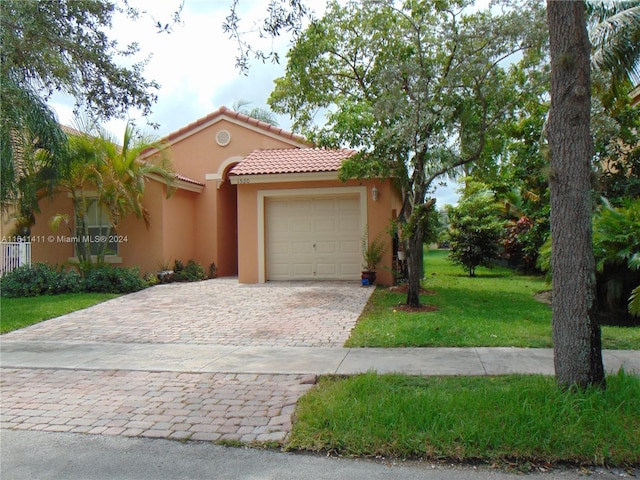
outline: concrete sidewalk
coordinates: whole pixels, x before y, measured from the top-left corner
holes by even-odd
[[[2,401],[0,426],[11,430],[208,441],[284,442],[291,428],[292,416],[299,398],[312,387],[318,374],[354,374],[371,371],[420,375],[450,375],[553,374],[553,352],[549,349],[495,348],[454,348],[350,349],[342,347],[373,291],[352,282],[283,282],[241,286],[235,279],[218,279],[190,284],[159,285],[0,336],[0,354]],[[640,351],[608,351],[603,354],[607,371],[616,372],[620,368],[640,374]]]
[[[209,441],[282,442],[290,431],[293,411],[300,396],[311,388],[319,374],[355,374],[372,370],[381,373],[397,372],[419,375],[496,375],[514,373],[553,374],[553,351],[548,349],[496,348],[451,348],[353,349],[330,347],[281,347],[180,344],[97,343],[5,339],[0,342],[0,360],[2,367],[2,427],[17,430]],[[607,371],[614,372],[622,367],[640,374],[640,351],[605,351],[604,355]]]
[[[313,375],[330,374],[347,375],[373,371],[380,373],[403,373],[413,375],[455,375],[554,374],[552,349],[515,348],[508,347],[440,348],[346,348],[324,347],[281,347],[169,344],[107,343],[18,340],[3,339],[0,346],[0,363],[3,368],[26,368],[168,372],[250,374]],[[609,372],[616,372],[621,368],[640,375],[640,350],[609,350],[603,352],[605,367]]]

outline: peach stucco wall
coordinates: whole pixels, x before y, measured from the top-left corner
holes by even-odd
[[[150,225],[147,229],[143,220],[131,215],[121,221],[117,233],[120,239],[117,258],[108,257],[107,261],[119,266],[134,267],[140,267],[141,274],[155,272],[157,268],[158,261],[163,258],[163,220],[162,215],[164,196],[164,186],[154,181],[148,181],[146,187],[146,194],[143,202],[150,215]],[[37,217],[36,223],[32,228],[32,261],[63,265],[72,263],[75,256],[74,244],[68,240],[73,235],[63,222],[57,230],[52,229],[49,223],[51,218],[58,213],[67,215],[73,221],[73,204],[67,192],[61,192],[50,198],[44,198],[39,204],[41,212]]]
[[[290,139],[246,125],[241,125],[227,118],[221,117],[213,122],[186,130],[184,134],[171,137],[170,152],[174,171],[199,183],[195,191],[191,191],[193,184],[184,185],[170,198],[166,199],[166,186],[156,181],[148,180],[144,203],[150,214],[151,225],[147,229],[143,221],[132,216],[123,220],[117,233],[127,239],[119,245],[118,257],[120,266],[138,266],[143,274],[156,272],[162,264],[172,266],[176,259],[185,262],[192,258],[206,269],[215,262],[220,276],[237,275],[242,283],[255,283],[259,281],[258,233],[258,193],[262,190],[295,190],[354,187],[366,189],[366,219],[371,239],[381,233],[389,245],[384,260],[378,270],[378,283],[393,284],[391,239],[387,231],[394,210],[400,210],[399,196],[388,181],[377,180],[340,182],[336,180],[310,181],[289,181],[277,183],[232,185],[228,178],[228,171],[254,149],[291,148],[303,146]],[[60,193],[52,200],[44,199],[40,205],[42,211],[31,234],[43,239],[54,238],[54,241],[33,245],[33,260],[60,264],[67,262],[74,255],[73,244],[57,241],[58,236],[69,236],[64,226],[57,232],[51,232],[48,222],[54,213],[66,213],[73,218],[72,202],[66,193]],[[221,129],[230,133],[231,141],[225,147],[217,144],[216,135]],[[371,188],[374,184],[380,195],[375,203],[371,197]]]
[[[185,136],[175,138],[170,147],[174,171],[206,185],[200,193],[192,195],[194,223],[192,236],[193,252],[190,257],[207,269],[211,263],[216,263],[219,276],[235,276],[238,272],[236,186],[230,184],[227,175],[231,168],[254,149],[293,148],[292,141],[286,141],[277,137],[244,125],[239,125],[223,117],[217,121]],[[221,130],[225,130],[230,134],[231,140],[226,146],[220,146],[216,141],[216,136]],[[175,214],[180,215],[180,211],[176,210]],[[165,222],[169,217],[165,213]]]
[[[191,259],[198,261],[206,271],[208,264],[203,261],[196,260],[195,247],[197,241],[196,228],[195,203],[199,193],[182,190],[177,190],[170,198],[163,200],[163,223],[162,236],[163,240],[162,263],[172,268],[176,259],[185,263]]]
[[[240,219],[238,240],[239,262],[239,271],[238,275],[240,283],[257,283],[261,280],[259,272],[259,217],[258,203],[259,192],[266,190],[300,190],[303,195],[305,190],[311,190],[321,188],[338,188],[361,186],[366,186],[367,210],[366,220],[369,230],[369,236],[372,240],[380,233],[388,245],[383,261],[379,266],[377,274],[377,283],[382,284],[393,284],[391,238],[387,231],[390,224],[393,210],[399,208],[399,196],[389,181],[374,180],[362,181],[353,180],[346,182],[326,180],[322,181],[287,182],[263,184],[238,184],[238,218]],[[374,202],[371,196],[371,189],[375,185],[378,190],[378,200]]]
[[[125,239],[119,246],[118,256],[108,260],[121,266],[139,266],[142,274],[155,272],[163,265],[173,266],[176,259],[185,262],[192,258],[207,270],[211,263],[216,263],[219,275],[237,275],[237,223],[236,186],[229,183],[227,176],[229,169],[253,150],[259,148],[292,148],[300,144],[249,125],[238,124],[235,120],[222,116],[206,124],[187,130],[181,135],[171,137],[169,153],[174,171],[205,186],[197,186],[200,192],[179,188],[171,198],[166,199],[166,186],[156,181],[148,179],[143,202],[150,214],[150,226],[146,228],[143,220],[130,216],[119,224],[118,234]],[[42,241],[33,245],[32,260],[64,265],[75,255],[72,243],[61,241],[72,235],[63,224],[55,233],[48,225],[51,217],[57,213],[65,213],[73,220],[73,204],[67,193],[63,191],[52,198],[45,198],[40,203],[41,212],[32,231],[32,237]],[[216,136],[221,129],[230,133],[231,141],[225,146],[217,145]],[[8,230],[7,226],[2,229],[3,233]]]
[[[57,214],[67,215],[69,219],[73,222],[73,206],[71,200],[66,192],[60,192],[51,197],[46,197],[39,202],[40,213],[36,217],[36,224],[31,228],[32,248],[32,262],[43,262],[55,264],[63,264],[67,262],[69,258],[74,256],[74,247],[72,243],[63,241],[73,235],[63,222],[57,230],[52,230],[49,224],[52,217]]]

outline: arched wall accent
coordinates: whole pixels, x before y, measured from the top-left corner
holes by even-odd
[[[236,164],[243,160],[246,157],[237,155],[230,157],[222,162],[219,167],[217,173],[209,173],[205,175],[205,180],[216,180],[216,188],[219,189],[225,180],[225,172],[231,165]]]

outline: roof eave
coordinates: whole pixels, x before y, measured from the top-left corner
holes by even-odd
[[[249,174],[241,175],[233,174],[229,176],[230,183],[235,185],[252,184],[265,184],[272,183],[295,182],[320,181],[325,181],[338,180],[338,170],[333,171],[313,172],[283,173],[267,174]]]

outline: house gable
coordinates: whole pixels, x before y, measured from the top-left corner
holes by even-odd
[[[174,171],[199,182],[216,181],[218,187],[229,167],[243,159],[254,149],[297,149],[309,146],[302,137],[243,114],[222,107],[216,111],[191,123],[161,139],[161,143],[170,148]],[[145,157],[154,156],[158,151],[152,149],[145,153]]]

